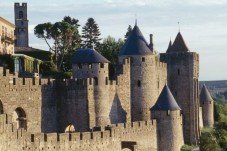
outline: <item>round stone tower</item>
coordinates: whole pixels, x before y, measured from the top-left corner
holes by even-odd
[[[130,79],[131,87],[130,85],[131,93],[131,113],[132,121],[137,121],[148,120],[150,119],[150,115],[149,110],[150,106],[153,106],[159,94],[157,90],[158,88],[158,83],[156,77],[155,60],[155,56],[149,46],[137,25],[135,25],[128,38],[125,44],[121,50],[119,54],[119,64],[123,64],[123,60],[126,58],[130,58],[131,59],[130,70],[131,71],[130,75]]]
[[[95,50],[87,48],[84,49],[80,48],[82,49],[77,49],[72,58],[72,62],[73,78],[82,79],[89,78],[93,78],[98,79],[98,83],[100,83],[105,82],[106,78],[107,80],[109,76],[109,71],[108,67],[109,65],[109,61]]]
[[[158,145],[158,151],[179,151],[181,147],[184,143],[183,139],[182,120],[182,118],[180,110],[181,110],[173,96],[169,89],[167,85],[165,85],[157,101],[154,106],[150,109],[151,111],[151,117],[152,119],[156,119],[157,123],[157,135],[158,141],[157,139]]]
[[[110,124],[109,114],[110,110],[109,99],[109,89],[108,80],[109,80],[108,76],[108,71],[109,61],[95,50],[86,48],[84,49],[77,49],[72,58],[72,60],[73,78],[80,79],[94,78],[94,84],[93,93],[92,91],[93,98],[87,101],[94,101],[94,108],[95,106],[94,112],[96,113],[88,113],[91,114],[95,114],[94,116],[95,126],[105,126],[109,124]]]
[[[202,112],[203,122],[204,127],[213,127],[214,121],[214,102],[210,94],[205,85],[203,85],[200,95],[200,103],[202,108]]]

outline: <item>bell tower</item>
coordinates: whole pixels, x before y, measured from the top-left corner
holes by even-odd
[[[18,47],[28,47],[28,27],[27,10],[27,3],[22,3],[22,5],[19,4],[21,3],[15,3],[14,6],[15,23],[16,28],[15,29],[15,37],[16,35],[15,46]]]

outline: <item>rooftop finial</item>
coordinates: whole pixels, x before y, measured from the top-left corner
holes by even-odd
[[[178,30],[180,33],[180,22],[178,20]]]
[[[95,47],[95,44],[93,42],[92,44],[92,48],[94,51]]]
[[[137,14],[135,14],[135,26],[137,26]]]

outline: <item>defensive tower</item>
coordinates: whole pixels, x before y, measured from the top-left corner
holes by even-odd
[[[109,95],[107,95],[109,92],[109,85],[107,84],[109,79],[108,76],[108,71],[109,61],[95,50],[86,48],[87,49],[78,49],[74,54],[72,60],[73,74],[73,78],[81,79],[94,78],[94,97],[93,95],[95,110],[95,125],[98,126],[105,126],[110,124],[109,113],[110,112],[109,105]]]
[[[199,102],[198,88],[199,66],[199,55],[195,52],[190,52],[184,41],[184,40],[180,32],[177,35],[175,40],[172,45],[170,43],[166,53],[160,54],[160,61],[167,63],[167,73],[168,83],[171,91],[177,102],[182,109],[183,119],[183,125],[184,137],[185,143],[190,144],[197,144],[199,137]]]
[[[15,23],[16,28],[15,31],[16,40],[15,41],[15,46],[18,47],[27,47],[29,46],[28,42],[29,44],[28,31],[28,27],[27,10],[27,3],[22,3],[22,5],[19,4],[21,3],[15,3],[14,6]]]
[[[157,92],[158,87],[158,83],[156,78],[156,67],[155,56],[151,50],[148,44],[137,25],[135,25],[128,38],[125,44],[121,50],[119,54],[119,63],[122,64],[124,59],[129,57],[131,60],[130,72],[131,88],[131,108],[132,112],[131,115],[132,121],[138,121],[147,120],[151,117],[150,116],[149,110],[150,106],[153,106],[159,94],[158,90]]]
[[[204,84],[200,94],[200,103],[202,107],[202,113],[203,121],[203,125],[207,127],[213,127],[214,121],[214,102],[208,90]]]
[[[180,111],[181,110],[169,89],[167,85],[165,85],[157,101],[153,107],[151,109],[151,115],[152,119],[156,119],[157,123],[157,134],[158,150],[161,151],[166,151],[164,150],[173,151],[178,151],[184,143],[183,140],[182,121],[182,117]]]

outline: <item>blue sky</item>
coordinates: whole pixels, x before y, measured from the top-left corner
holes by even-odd
[[[101,37],[104,38],[110,35],[116,38],[123,38],[126,32],[128,25],[134,26],[135,22],[135,13],[138,21],[138,25],[148,42],[149,40],[149,35],[151,32],[154,36],[155,49],[159,52],[165,52],[167,48],[170,38],[174,40],[180,25],[180,30],[190,50],[198,52],[200,55],[200,80],[227,80],[227,1],[225,0],[75,0],[30,0],[24,1],[0,0],[0,16],[14,23],[14,2],[27,2],[28,6],[28,10],[30,46],[43,49],[47,48],[46,44],[41,40],[34,36],[33,29],[39,23],[60,21],[65,16],[70,16],[79,19],[79,24],[83,27],[88,17],[93,17],[99,25],[102,34]],[[178,21],[181,24],[178,26]]]

